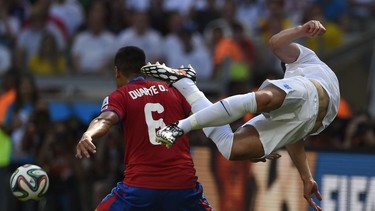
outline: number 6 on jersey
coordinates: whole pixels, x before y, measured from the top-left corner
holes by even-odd
[[[156,129],[165,127],[166,125],[163,121],[163,119],[161,118],[157,120],[154,120],[152,116],[152,112],[158,112],[159,114],[163,112],[164,112],[164,107],[159,103],[147,103],[144,108],[145,119],[147,124],[148,128],[149,141],[154,145],[160,145],[161,143],[156,142]]]

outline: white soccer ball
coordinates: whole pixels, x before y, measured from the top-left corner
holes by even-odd
[[[49,187],[49,179],[47,173],[40,167],[36,165],[29,164],[25,164],[25,165],[18,167],[11,176],[10,181],[10,187],[12,192],[15,197],[22,201],[33,200],[40,200],[44,196],[47,191]]]

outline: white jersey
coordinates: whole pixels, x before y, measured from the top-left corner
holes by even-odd
[[[323,126],[314,134],[318,134],[323,130],[333,121],[336,116],[338,109],[340,99],[340,95],[339,86],[338,80],[334,72],[324,63],[319,59],[315,52],[301,45],[297,44],[300,50],[300,54],[296,61],[292,63],[286,65],[286,69],[285,73],[284,78],[287,78],[295,76],[302,76],[308,79],[318,81],[327,93],[330,99],[328,108],[327,113],[322,122]]]

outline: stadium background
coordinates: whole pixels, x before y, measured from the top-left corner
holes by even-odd
[[[91,118],[99,112],[102,99],[115,88],[113,78],[112,55],[122,45],[138,45],[146,50],[149,61],[154,62],[158,60],[172,66],[192,64],[198,72],[198,86],[214,101],[223,97],[255,89],[265,77],[277,78],[282,76],[281,66],[268,50],[266,41],[269,36],[286,27],[301,24],[307,19],[316,18],[323,22],[328,31],[322,38],[298,41],[312,48],[337,73],[341,86],[342,102],[339,115],[331,126],[319,136],[310,138],[306,141],[311,168],[324,199],[320,204],[324,210],[375,210],[375,171],[373,167],[375,147],[374,105],[375,33],[374,24],[375,2],[371,0],[302,0],[139,0],[0,0],[0,45],[1,103],[9,90],[20,90],[23,77],[35,83],[35,87],[22,88],[31,92],[35,91],[39,97],[22,125],[13,125],[11,120],[14,113],[1,104],[1,111],[5,113],[1,118],[0,149],[0,210],[92,210],[96,205],[123,176],[121,135],[115,127],[108,136],[96,141],[98,152],[92,159],[79,161],[74,158],[74,147]],[[309,210],[302,195],[302,188],[299,176],[285,151],[280,151],[282,159],[266,163],[232,162],[224,160],[210,141],[205,138],[201,131],[191,132],[192,153],[199,178],[203,185],[206,196],[216,210],[227,211],[271,210],[290,211]],[[19,203],[11,196],[8,188],[10,174],[16,167],[25,162],[31,162],[43,166],[49,173],[52,184],[46,198],[38,203]],[[236,128],[253,115],[249,114],[231,125]],[[14,131],[22,131],[22,138],[15,136]],[[40,29],[39,33],[31,34],[33,27]],[[147,29],[145,34],[136,34],[143,29]],[[100,39],[93,39],[95,32]],[[18,80],[11,80],[15,75]]]

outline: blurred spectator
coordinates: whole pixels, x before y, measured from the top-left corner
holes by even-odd
[[[15,41],[17,37],[18,33],[20,29],[20,21],[9,13],[9,1],[7,0],[0,0],[0,74],[1,74],[8,70],[10,67],[12,63],[12,56],[13,52],[11,50],[14,46]]]
[[[20,20],[13,16],[9,14],[9,0],[0,0],[0,45],[5,46],[9,48],[13,47],[18,34],[20,30]]]
[[[239,23],[234,23],[232,27],[233,35],[233,39],[239,46],[244,56],[244,60],[250,68],[253,66],[255,61],[256,57],[255,47],[252,40],[245,34],[245,31],[243,25]]]
[[[15,17],[22,23],[28,18],[31,12],[32,4],[36,1],[24,0],[4,0],[7,1],[9,8],[8,10],[13,17]]]
[[[347,100],[342,97],[341,98],[339,104],[339,108],[338,110],[337,117],[343,119],[348,119],[352,118],[352,111],[351,107],[347,101]]]
[[[234,61],[242,61],[243,59],[242,51],[235,41],[230,37],[225,37],[224,34],[223,29],[219,27],[213,29],[211,38],[210,43],[211,48],[212,46],[213,58],[214,64],[217,65],[221,64],[226,58],[229,58]]]
[[[148,11],[150,19],[150,26],[154,29],[161,33],[162,36],[164,36],[168,34],[168,21],[170,18],[171,13],[175,13],[173,12],[166,12],[163,7],[163,4],[164,0],[154,0],[150,2],[151,4],[151,6],[149,10]]]
[[[221,12],[218,7],[216,3],[218,1],[214,0],[206,0],[204,5],[200,8],[195,8],[197,9],[192,10],[191,17],[193,21],[197,24],[199,32],[203,34],[204,30],[209,23],[220,18],[221,18]]]
[[[375,1],[371,0],[348,0],[349,12],[348,16],[350,27],[349,25],[349,30],[354,31],[364,30],[368,30],[368,26],[373,23],[374,23],[375,17]]]
[[[353,116],[353,117],[346,128],[344,140],[343,145],[343,149],[358,150],[364,151],[375,150],[375,128],[374,119],[366,112],[361,112]]]
[[[305,16],[303,21],[310,20],[318,20],[323,24],[326,29],[326,33],[322,36],[313,38],[305,38],[305,45],[319,55],[330,52],[336,49],[342,45],[344,41],[344,32],[340,25],[334,22],[330,21],[326,19],[323,12],[323,8],[318,4],[312,4],[306,8]]]
[[[250,89],[250,75],[251,68],[247,62],[250,62],[249,57],[251,50],[248,45],[246,46],[239,46],[242,41],[239,34],[239,28],[236,29],[236,38],[232,37],[234,36],[228,37],[224,36],[223,28],[217,27],[212,30],[210,45],[212,52],[212,57],[214,64],[214,78],[223,78],[227,79],[228,84],[227,91],[232,94],[236,94],[246,92]]]
[[[0,190],[0,210],[11,210],[11,208],[9,204],[9,201],[14,197],[11,192],[9,188],[9,180],[11,176],[12,172],[9,168],[9,163],[11,151],[11,142],[9,137],[0,127],[0,181],[0,187],[2,187]]]
[[[150,5],[152,0],[126,0],[125,3],[126,3],[126,7],[130,10],[135,11],[142,11],[144,12],[150,9]]]
[[[281,72],[280,67],[280,60],[276,58],[270,50],[268,46],[268,41],[271,36],[277,33],[286,28],[292,27],[293,23],[286,15],[284,8],[285,4],[284,0],[265,0],[266,10],[266,15],[261,17],[258,22],[256,34],[254,36],[255,41],[256,39],[257,65],[253,68],[254,78],[260,78],[254,80],[258,81],[261,77],[262,78],[266,75],[277,75]]]
[[[219,27],[221,28],[224,37],[231,37],[232,35],[232,25],[239,22],[237,19],[236,15],[237,9],[235,2],[232,0],[227,0],[229,1],[225,1],[225,3],[222,8],[221,13],[222,14],[219,19],[216,19],[210,22],[209,22],[204,30],[204,35],[206,40],[210,40],[212,35],[212,31]]]
[[[180,1],[172,0],[163,0],[164,4],[164,8],[167,12],[172,11],[177,11],[181,13],[181,14],[185,16],[188,15],[188,14],[194,5],[195,1],[196,0],[178,0]]]
[[[175,67],[179,67],[182,65],[186,65],[191,64],[197,71],[197,76],[201,79],[211,79],[212,75],[213,66],[211,56],[206,46],[202,44],[201,38],[199,34],[197,34],[196,27],[193,22],[186,22],[181,25],[177,33],[168,35],[165,41],[165,57],[166,61],[170,66]]]
[[[176,12],[171,12],[168,14],[167,25],[166,23],[168,33],[165,36],[165,40],[171,40],[169,39],[175,40],[177,39],[177,35],[182,26],[185,21],[185,18],[179,13],[175,11]]]
[[[14,101],[16,96],[15,85],[16,76],[14,71],[9,71],[1,75],[0,103],[0,187],[9,187],[9,180],[12,172],[9,166],[11,154],[11,140],[9,135],[5,132],[3,123],[4,123],[5,116],[10,106]],[[8,188],[1,188],[0,193],[0,210],[11,210],[10,204],[9,202],[12,197],[11,193]]]
[[[5,120],[6,115],[10,106],[14,103],[16,96],[16,77],[17,79],[16,71],[12,69],[13,70],[9,70],[1,75],[1,79],[0,102],[0,126],[2,126]]]
[[[79,2],[82,7],[83,11],[85,15],[88,13],[89,8],[91,4],[91,0],[79,0]],[[86,21],[85,19],[84,22]]]
[[[12,52],[7,47],[0,44],[0,74],[4,73],[5,72],[11,67],[12,63]]]
[[[35,150],[35,146],[27,145],[31,147],[26,147],[22,141],[24,135],[28,124],[30,116],[34,110],[40,103],[38,90],[35,83],[33,76],[29,74],[23,74],[17,78],[16,85],[16,97],[14,103],[9,107],[6,118],[4,124],[6,131],[10,133],[12,141],[12,154],[11,163],[16,167],[23,164],[30,163],[34,162]]]
[[[79,162],[75,162],[74,155],[72,152],[76,138],[75,133],[77,128],[73,127],[69,122],[52,122],[49,113],[48,108],[44,107],[36,110],[32,115],[26,136],[29,142],[39,142],[40,147],[36,158],[37,164],[48,170],[48,174],[50,182],[49,190],[46,195],[46,202],[44,210],[65,211],[82,211],[82,202],[80,192],[80,187],[78,181],[78,174],[82,171],[82,167]]]
[[[34,6],[29,20],[26,24],[22,29],[18,37],[17,41],[17,45],[15,51],[15,65],[21,70],[25,68],[29,62],[30,58],[37,53],[44,33],[46,31],[50,32],[55,38],[57,42],[58,49],[63,52],[66,47],[66,38],[63,29],[59,28],[61,26],[55,22],[53,18],[50,18],[49,13],[49,8],[47,3],[43,4],[42,3]]]
[[[119,47],[122,46],[130,46],[128,45],[136,46],[145,50],[146,56],[146,62],[155,62],[161,60],[162,56],[163,48],[161,44],[162,40],[160,33],[150,27],[149,22],[149,15],[145,12],[135,11],[132,16],[131,26],[129,28],[125,29],[118,35],[118,39],[117,43]]]
[[[21,165],[35,162],[35,157],[38,146],[38,142],[28,142],[25,136],[29,123],[30,118],[35,109],[44,104],[42,104],[38,97],[38,92],[33,76],[24,74],[17,78],[16,87],[16,98],[14,102],[8,110],[7,116],[4,125],[4,131],[10,134],[11,144],[11,154],[9,167],[9,171],[12,172]],[[35,201],[31,201],[27,203],[21,202],[14,197],[10,197],[8,202],[11,210],[28,211],[36,209],[38,203]]]
[[[266,9],[265,2],[264,0],[263,1],[255,0],[237,0],[236,2],[237,8],[236,17],[244,26],[244,27],[248,29],[250,35],[254,35],[256,31],[256,27],[258,23],[260,17],[264,17]]]
[[[267,43],[270,37],[275,34],[284,29],[290,27],[294,24],[293,23],[286,15],[284,10],[284,6],[285,0],[265,0],[266,2],[266,7],[268,12],[267,16],[260,18],[258,24],[260,40],[263,43]]]
[[[335,23],[341,25],[346,16],[348,12],[348,1],[338,0],[317,0],[314,2],[318,4],[323,8],[323,12],[324,16],[327,20]]]
[[[303,21],[303,17],[306,6],[307,7],[315,1],[316,0],[286,0],[284,3],[284,10],[288,19],[295,25],[298,25],[304,23]]]
[[[149,10],[152,10],[152,7],[156,5],[153,3],[155,3],[163,7],[161,8],[166,12],[177,11],[183,15],[187,15],[193,5],[194,1],[195,0],[181,0],[177,1],[173,0],[160,0],[162,1],[156,0],[126,0],[126,5],[129,10],[141,12],[145,12]]]
[[[84,19],[84,15],[82,5],[76,0],[52,0],[53,2],[51,6],[50,11],[51,16],[55,17],[61,20],[65,27],[66,27],[68,35],[70,38],[75,34],[78,28],[82,25],[85,20]]]
[[[109,10],[108,14],[108,21],[106,24],[107,28],[113,33],[117,34],[125,28],[127,28],[130,24],[130,18],[131,14],[127,9],[126,5],[123,0],[108,0],[107,2]]]
[[[245,61],[245,57],[239,44],[235,41],[233,36],[235,25],[239,26],[240,24],[245,37],[249,34],[247,29],[239,22],[237,14],[237,5],[234,0],[224,1],[224,3],[221,12],[222,16],[218,19],[211,21],[206,27],[204,31],[204,35],[209,44],[213,56],[214,68],[214,77],[220,77],[229,78],[229,84],[228,91],[233,94],[239,93],[249,89],[249,68]]]
[[[242,57],[242,61],[238,62],[232,64],[230,73],[231,81],[229,85],[229,95],[248,92],[252,85],[251,80],[253,76],[253,67],[255,63],[256,57],[255,47],[250,39],[246,35],[242,24],[238,23],[233,23],[232,27],[233,35],[233,40],[239,47],[241,51]]]
[[[33,74],[40,75],[57,75],[61,74],[66,73],[66,59],[64,55],[59,50],[55,38],[51,33],[45,32],[42,37],[42,38],[37,54],[32,55],[28,64],[28,68]]]
[[[71,57],[73,66],[76,73],[84,74],[91,73],[108,73],[111,63],[111,59],[113,55],[116,51],[114,43],[115,42],[115,38],[113,34],[105,29],[105,18],[106,13],[104,3],[100,1],[95,1],[91,6],[88,16],[87,30],[79,33],[75,38],[72,45],[71,53]]]

